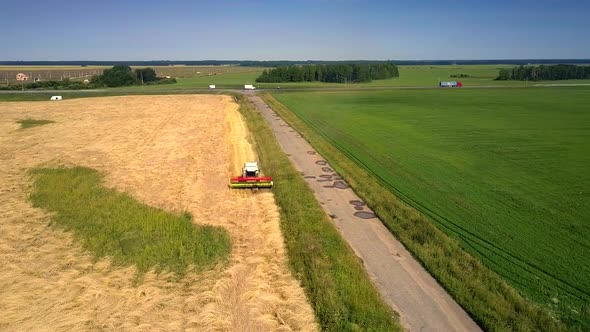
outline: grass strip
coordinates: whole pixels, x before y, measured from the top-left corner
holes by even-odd
[[[54,121],[48,120],[41,120],[29,119],[26,119],[17,121],[21,126],[21,129],[25,129],[37,126],[45,125],[47,124],[54,123]]]
[[[231,248],[230,237],[226,231],[219,227],[195,225],[191,223],[191,214],[175,215],[138,202],[129,195],[102,186],[102,175],[95,170],[83,167],[73,168],[38,168],[31,171],[34,180],[32,193],[30,198],[34,206],[51,212],[51,224],[74,233],[75,238],[81,241],[83,247],[93,253],[96,259],[109,256],[116,265],[136,265],[140,274],[154,267],[159,271],[163,270],[175,272],[179,276],[184,275],[189,267],[200,271],[228,258]]]
[[[498,275],[485,266],[481,262],[462,249],[458,242],[450,238],[441,231],[425,216],[397,197],[385,188],[369,174],[359,167],[325,138],[310,128],[305,123],[268,93],[260,95],[270,107],[306,139],[330,164],[347,182],[353,189],[377,214],[387,227],[470,315],[484,329],[492,331],[558,331],[565,330],[564,325],[556,319],[555,315],[524,298]]]
[[[261,162],[264,166],[266,173],[273,176],[274,184],[273,191],[281,216],[281,229],[285,240],[290,265],[296,277],[300,281],[315,312],[322,329],[326,331],[397,331],[401,329],[395,314],[383,300],[363,269],[361,262],[344,240],[332,222],[324,212],[307,184],[296,170],[278,144],[272,131],[262,116],[244,96],[236,96],[240,105],[240,110],[246,121]]]

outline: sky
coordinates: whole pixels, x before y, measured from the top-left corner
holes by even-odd
[[[363,59],[385,60],[480,59],[555,59],[590,58],[590,0],[511,0],[482,1],[476,0],[418,1],[322,0],[251,1],[118,0],[87,1],[43,0],[26,1],[0,0],[0,61],[129,60],[344,60]]]

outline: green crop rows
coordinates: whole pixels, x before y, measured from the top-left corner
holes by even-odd
[[[425,215],[447,234],[459,240],[464,249],[480,259],[525,296],[557,313],[568,325],[589,328],[590,272],[590,88],[567,88],[416,90],[349,92],[278,93],[274,96],[315,131],[375,178],[387,189]]]

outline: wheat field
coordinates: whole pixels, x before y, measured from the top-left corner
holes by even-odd
[[[288,270],[278,213],[272,192],[231,191],[227,186],[228,178],[238,171],[244,160],[257,159],[247,139],[248,131],[231,96],[184,95],[180,96],[134,96],[78,99],[59,102],[0,102],[0,254],[0,331],[28,330],[43,331],[85,330],[174,331],[313,331],[319,329],[301,286]],[[229,262],[202,273],[191,272],[181,279],[170,273],[150,271],[136,284],[135,268],[115,266],[108,260],[95,261],[90,253],[83,250],[71,234],[49,224],[50,215],[41,209],[33,208],[28,199],[32,180],[26,171],[39,166],[75,166],[93,167],[105,175],[105,185],[131,195],[143,203],[177,213],[191,212],[194,223],[224,227],[231,234],[232,250]],[[24,130],[20,129],[17,120],[30,119],[48,119],[55,123]]]

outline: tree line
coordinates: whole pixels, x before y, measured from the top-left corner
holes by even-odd
[[[104,86],[109,87],[115,87],[135,85],[146,84],[157,84],[176,83],[176,79],[166,79],[158,77],[154,69],[152,68],[140,68],[133,70],[128,66],[124,65],[116,65],[109,69],[105,69],[101,75],[94,76],[91,81],[91,84],[95,87],[100,87]]]
[[[399,76],[398,68],[395,64],[387,62],[388,63],[366,64],[368,63],[328,64],[294,66],[284,66],[264,71],[256,80],[256,82],[276,83],[281,82],[310,82],[315,81],[335,83],[369,82],[373,80],[387,79]]]
[[[556,80],[579,79],[590,79],[590,66],[582,66],[567,64],[559,64],[555,65],[526,66],[522,65],[508,69],[501,69],[496,80],[529,80],[533,81],[546,80]]]
[[[39,81],[28,83],[21,82],[17,84],[13,84],[6,86],[0,86],[0,90],[22,90],[20,89],[29,90],[41,89],[46,90],[76,90],[87,89],[91,87],[87,84],[85,84],[81,81],[74,81],[66,78],[60,81],[51,80],[47,81]]]
[[[28,83],[13,84],[8,86],[0,87],[0,90],[40,89],[53,90],[72,90],[87,89],[103,87],[118,87],[144,84],[148,85],[155,84],[167,84],[176,83],[176,79],[172,78],[169,79],[158,77],[153,68],[140,68],[133,70],[128,66],[120,65],[115,65],[113,68],[104,70],[102,74],[93,76],[90,82],[76,81],[68,79],[57,81],[53,80]]]

